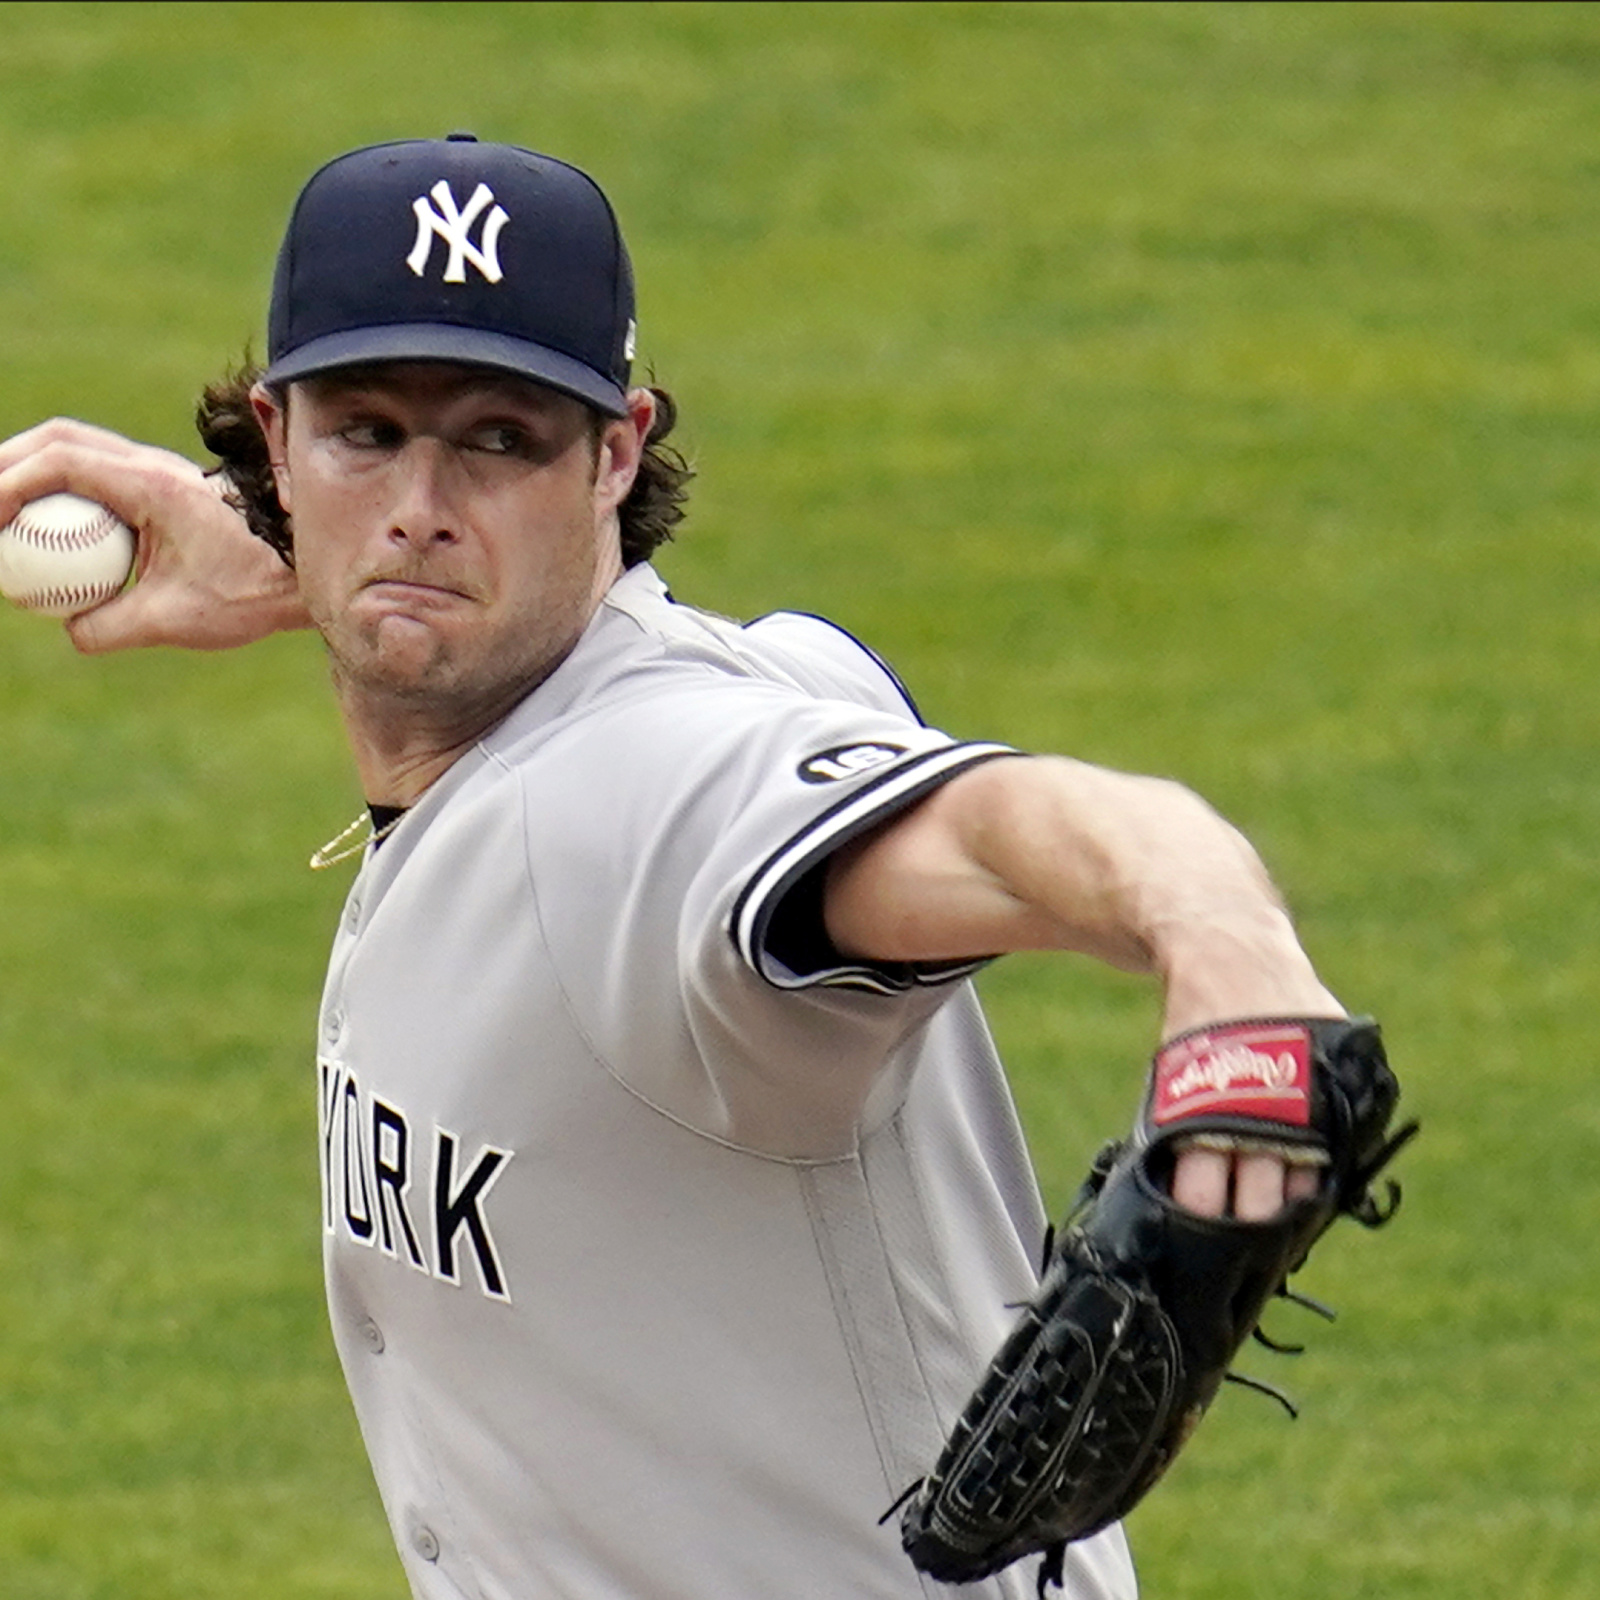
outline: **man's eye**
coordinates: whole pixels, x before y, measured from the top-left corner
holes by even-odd
[[[393,424],[377,420],[364,419],[346,422],[337,431],[340,439],[358,449],[391,449],[401,442],[402,434],[400,429]]]
[[[529,455],[532,448],[530,438],[522,428],[508,424],[495,424],[481,427],[472,431],[467,440],[469,447],[486,453],[500,455]]]

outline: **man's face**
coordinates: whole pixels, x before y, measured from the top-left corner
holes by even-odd
[[[614,513],[633,478],[648,411],[604,426],[597,445],[589,411],[578,402],[541,386],[484,369],[432,363],[396,363],[318,377],[293,384],[286,411],[258,391],[257,408],[273,457],[281,500],[292,518],[296,572],[303,598],[330,651],[340,692],[375,703],[468,720],[502,710],[555,667],[576,641],[621,566]]]

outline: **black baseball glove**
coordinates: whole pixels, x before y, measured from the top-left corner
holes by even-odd
[[[1393,1214],[1400,1192],[1391,1179],[1382,1203],[1370,1192],[1372,1180],[1416,1130],[1415,1122],[1387,1133],[1399,1093],[1374,1022],[1271,1018],[1222,1023],[1176,1037],[1159,1050],[1133,1135],[1103,1149],[1047,1257],[1043,1280],[969,1401],[932,1472],[902,1497],[902,1544],[917,1568],[943,1583],[975,1582],[1028,1555],[1044,1552],[1038,1592],[1060,1579],[1066,1543],[1087,1537],[1127,1513],[1160,1477],[1203,1415],[1271,1296],[1289,1294],[1284,1282],[1341,1213],[1375,1228]],[[1201,1217],[1177,1205],[1167,1192],[1179,1148],[1193,1142],[1230,1150],[1263,1150],[1318,1171],[1317,1189],[1264,1223]]]

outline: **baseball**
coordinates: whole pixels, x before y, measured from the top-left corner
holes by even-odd
[[[27,504],[13,521],[0,531],[0,594],[22,608],[52,616],[71,617],[106,602],[120,591],[132,570],[136,540],[127,525],[100,504],[72,494],[57,492]]]

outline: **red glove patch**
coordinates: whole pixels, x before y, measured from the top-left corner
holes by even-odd
[[[1237,1116],[1303,1127],[1310,1125],[1311,1036],[1306,1024],[1241,1022],[1192,1031],[1170,1041],[1157,1053],[1151,1119],[1158,1127],[1196,1117]]]

